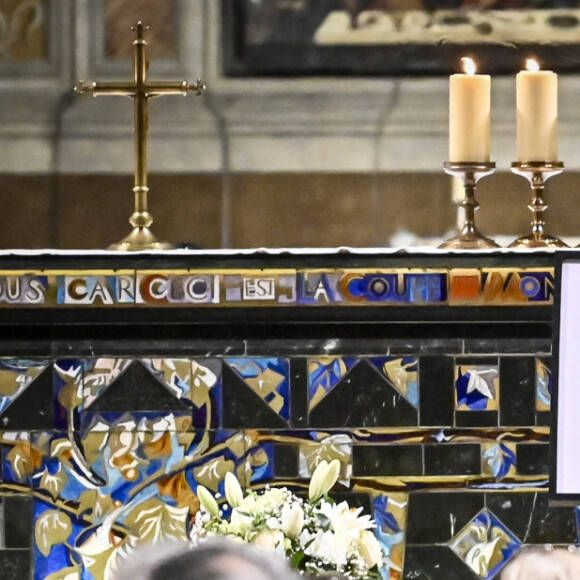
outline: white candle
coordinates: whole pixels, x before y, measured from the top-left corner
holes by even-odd
[[[490,156],[491,81],[489,75],[476,75],[474,62],[469,58],[463,57],[465,74],[455,74],[450,76],[449,125],[449,162],[489,162]]]
[[[527,70],[518,72],[516,81],[517,93],[517,157],[519,162],[542,161],[556,161],[558,157],[557,128],[557,102],[558,98],[557,85],[557,74],[551,71],[541,71],[534,60],[527,60]]]

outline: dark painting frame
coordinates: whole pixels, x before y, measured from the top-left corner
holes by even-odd
[[[524,68],[526,58],[536,58],[543,68],[562,73],[580,72],[580,8],[577,0],[495,0],[497,10],[481,10],[470,0],[272,0],[254,3],[250,0],[222,0],[222,42],[224,75],[230,77],[360,76],[365,77],[445,75],[458,71],[461,57],[470,55],[478,64],[478,71],[493,74],[513,74]],[[349,6],[373,8],[395,2],[420,2],[424,9],[417,11],[362,10],[356,17],[367,29],[370,40],[361,33],[357,40],[349,30],[337,38],[325,30],[325,25],[330,31],[330,16]],[[383,42],[372,36],[372,26],[396,20],[396,26],[382,36]],[[405,18],[411,14],[415,21],[405,29]]]

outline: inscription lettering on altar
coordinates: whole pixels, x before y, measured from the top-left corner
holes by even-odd
[[[0,272],[0,307],[73,305],[97,307],[134,304],[149,306],[209,305],[236,306],[294,305],[307,307],[375,305],[380,306],[446,305],[451,306],[474,305],[551,305],[554,299],[554,271],[549,268],[510,269],[504,268],[401,269],[383,270],[315,270],[244,270],[234,273],[227,271],[134,271],[128,270],[10,272]]]
[[[67,275],[59,278],[59,303],[70,304],[102,304],[106,305],[135,303],[135,284],[134,277],[129,275],[109,276],[104,275],[98,276]]]
[[[222,302],[229,303],[238,303],[242,301],[255,302],[263,302],[267,301],[281,304],[286,303],[296,303],[296,274],[280,273],[272,274],[265,276],[258,274],[247,275],[229,274],[221,276],[223,286],[221,296]]]
[[[554,278],[553,271],[547,270],[525,270],[515,271],[507,269],[484,270],[470,269],[452,269],[450,273],[450,291],[449,300],[450,304],[472,304],[476,303],[489,304],[508,304],[539,303],[552,304],[554,295]]]
[[[243,300],[274,300],[276,295],[275,288],[275,278],[243,278]]]
[[[138,294],[137,303],[162,304],[207,304],[219,302],[219,277],[211,274],[174,275],[162,273],[154,273],[150,274],[139,274],[137,280]]]
[[[0,276],[0,303],[11,304],[41,304],[45,302],[48,285],[48,281],[46,276],[29,275],[10,275],[6,276]]]

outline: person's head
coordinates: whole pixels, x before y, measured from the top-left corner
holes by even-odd
[[[580,555],[564,549],[555,549],[551,550],[532,550],[523,552],[516,557],[504,570],[501,575],[501,580],[580,580]]]
[[[299,580],[299,575],[292,570],[282,556],[248,544],[238,544],[225,539],[213,539],[202,542],[195,547],[187,547],[179,544],[159,546],[151,546],[137,550],[122,563],[113,578],[117,580],[271,580]]]

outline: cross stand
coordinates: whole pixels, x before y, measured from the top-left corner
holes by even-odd
[[[107,95],[129,96],[134,100],[135,166],[134,180],[135,210],[128,221],[133,227],[132,232],[120,242],[109,247],[114,250],[160,250],[173,248],[171,244],[160,241],[154,236],[149,228],[153,219],[147,208],[147,197],[149,189],[147,183],[147,141],[148,119],[147,106],[149,98],[171,94],[179,94],[186,96],[190,91],[199,95],[206,88],[199,79],[192,85],[185,81],[152,82],[147,80],[148,63],[146,50],[147,44],[144,38],[144,31],[148,29],[140,21],[131,29],[137,33],[134,43],[134,80],[130,82],[87,83],[81,80],[74,90],[81,94],[89,93],[94,96]]]

